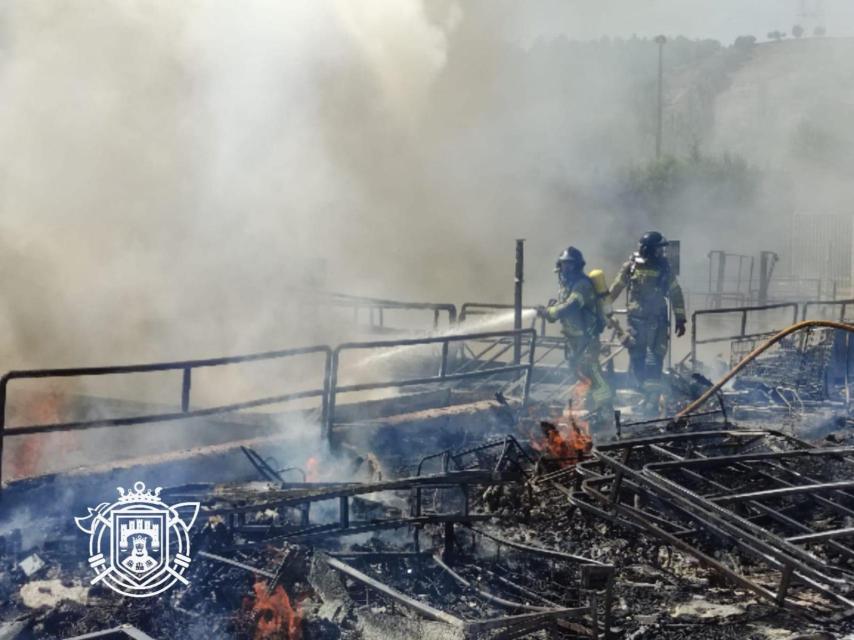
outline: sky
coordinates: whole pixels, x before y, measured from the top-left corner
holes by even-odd
[[[594,39],[604,36],[651,36],[661,33],[668,35],[681,35],[692,38],[713,38],[729,45],[738,35],[751,34],[763,41],[769,31],[779,30],[790,34],[793,25],[804,20],[798,18],[802,0],[538,0],[522,3],[523,10],[512,0],[502,0],[508,10],[516,9],[514,37],[522,42],[533,42],[539,37],[552,37],[562,33],[573,39]],[[823,0],[824,23],[829,36],[854,36],[854,0]],[[808,11],[818,4],[822,4],[821,0],[803,0]]]

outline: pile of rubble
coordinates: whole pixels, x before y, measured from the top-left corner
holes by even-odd
[[[831,441],[813,445],[776,431],[738,428],[704,418],[675,427],[664,422],[645,426],[642,433],[588,450],[575,465],[552,457],[547,448],[506,436],[457,451],[444,451],[416,460],[397,460],[392,474],[366,482],[283,482],[256,451],[246,450],[261,475],[256,483],[173,486],[162,493],[170,504],[190,499],[201,503],[200,524],[192,540],[193,561],[186,575],[190,585],[144,600],[126,599],[91,581],[72,523],[38,523],[50,531],[35,548],[25,548],[20,534],[4,537],[0,583],[0,638],[148,637],[153,638],[522,638],[820,638],[854,629],[845,616],[852,607],[854,486],[854,449]]]
[[[21,518],[0,536],[0,640],[92,638],[190,638],[282,639],[559,638],[822,640],[854,632],[854,447],[846,430],[828,435],[828,427],[847,426],[849,342],[834,331],[812,331],[786,339],[744,367],[736,385],[723,389],[684,367],[667,373],[671,396],[661,411],[680,412],[678,419],[634,419],[631,402],[617,418],[615,437],[592,439],[570,389],[552,384],[569,405],[542,400],[523,409],[512,405],[499,393],[479,428],[444,429],[455,448],[434,452],[438,420],[369,426],[379,434],[360,450],[346,440],[324,463],[312,458],[307,469],[277,469],[261,446],[234,448],[252,481],[174,485],[159,494],[168,505],[199,504],[183,585],[145,599],[122,597],[93,576],[70,513],[81,511],[66,490],[61,517],[45,513]],[[811,413],[820,417],[809,438],[793,437],[793,427]],[[739,360],[756,343],[732,347]],[[818,414],[830,407],[840,419],[829,422]]]

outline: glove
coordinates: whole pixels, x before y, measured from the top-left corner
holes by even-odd
[[[682,337],[686,332],[686,319],[677,319],[675,325],[675,333],[677,337]]]
[[[539,305],[535,307],[537,317],[544,318],[548,317],[547,316],[547,310],[545,306]]]

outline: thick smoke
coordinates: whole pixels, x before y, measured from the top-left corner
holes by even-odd
[[[841,110],[820,123],[818,102],[811,120],[773,124],[754,145],[738,106],[739,71],[767,58],[768,44],[737,55],[718,44],[672,39],[666,50],[665,152],[675,155],[739,153],[762,171],[773,170],[759,185],[756,198],[731,210],[716,204],[706,188],[680,190],[684,211],[669,218],[624,196],[626,173],[650,160],[653,148],[657,46],[648,39],[598,40],[601,34],[650,31],[649,16],[625,4],[595,11],[578,3],[509,3],[402,0],[358,2],[104,2],[97,6],[36,0],[3,5],[0,62],[0,142],[5,153],[0,177],[4,314],[0,353],[5,368],[207,356],[337,340],[342,322],[331,312],[302,323],[294,291],[309,285],[363,295],[434,301],[510,301],[514,237],[528,238],[526,301],[539,303],[553,293],[553,257],[569,242],[584,248],[589,264],[613,271],[631,249],[637,234],[653,224],[684,240],[688,280],[703,281],[707,250],[727,247],[767,228],[787,198],[776,185],[792,183],[785,172],[802,170],[787,155],[795,142],[830,165],[850,147],[825,143],[837,133]],[[545,14],[581,43],[559,34],[537,39],[521,33]],[[672,28],[687,27],[685,11],[659,2],[656,11],[673,17]],[[773,164],[761,150],[774,136],[785,150]],[[826,210],[837,205],[836,188],[822,189]],[[827,64],[820,52],[811,57],[813,69]],[[783,248],[779,232],[765,249]]]
[[[137,0],[90,4],[28,0],[0,6],[0,146],[4,150],[0,181],[0,265],[4,276],[0,352],[3,369],[184,359],[341,341],[351,333],[348,315],[324,308],[305,311],[298,293],[308,288],[415,301],[511,301],[514,238],[526,238],[526,303],[543,302],[554,294],[553,258],[569,243],[583,248],[590,267],[605,267],[610,277],[643,231],[656,227],[683,242],[683,285],[702,292],[709,250],[786,252],[789,217],[796,212],[843,213],[851,194],[846,182],[853,165],[845,106],[851,93],[849,42],[829,39],[733,46],[678,37],[707,35],[697,25],[711,14],[660,1],[649,13],[628,2],[511,2],[440,0],[325,0],[311,3]],[[23,476],[47,462],[66,466],[101,458],[110,450],[124,457],[208,441],[209,433],[183,425],[154,432],[145,427],[27,439],[16,439],[6,453]],[[197,372],[193,377],[192,408],[319,386],[321,362]],[[108,403],[80,416],[64,416],[64,399],[40,385],[15,385],[9,415],[15,425],[152,409]],[[181,389],[179,374],[152,380],[133,375],[74,388],[88,395],[175,406]],[[649,37],[665,32],[664,160],[654,163],[658,47]],[[290,446],[294,464],[316,455],[317,425],[298,421],[281,431],[307,437],[310,443]],[[748,34],[769,14],[737,7]],[[341,376],[382,375],[376,363]],[[766,29],[788,29],[776,11]],[[694,308],[705,303],[702,293],[688,299]]]

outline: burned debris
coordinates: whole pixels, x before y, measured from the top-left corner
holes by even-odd
[[[304,380],[306,390],[194,413],[189,384],[182,384],[182,405],[174,413],[204,420],[241,409],[230,428],[259,428],[261,437],[212,443],[183,456],[156,452],[125,463],[13,480],[3,487],[3,509],[15,516],[2,527],[1,638],[285,638],[293,640],[374,638],[700,638],[834,637],[851,631],[854,600],[854,451],[848,436],[848,325],[818,320],[793,329],[730,336],[732,384],[711,383],[712,374],[699,357],[670,367],[659,417],[643,415],[638,393],[620,382],[614,432],[592,431],[575,382],[568,375],[559,338],[529,330],[449,331],[439,336],[355,342],[340,347],[305,350],[322,355],[320,383]],[[92,579],[83,540],[70,518],[107,487],[133,476],[198,460],[158,493],[167,504],[200,504],[185,585],[145,599],[122,597]],[[4,437],[14,444],[27,435],[111,427],[111,418],[59,414],[44,426],[6,426]],[[317,430],[306,440],[283,439],[268,415],[251,413],[258,406],[309,399],[319,403],[286,415]],[[371,363],[382,362],[387,378],[362,379],[344,362],[347,351],[366,352]],[[619,343],[604,344],[603,369],[619,382]],[[225,359],[168,364],[184,372],[245,362]],[[390,352],[405,355],[389,367],[376,355]],[[247,359],[288,358],[292,352],[276,352]],[[122,416],[115,425],[130,427],[138,417]],[[20,372],[3,380],[3,391],[12,379],[43,372]],[[158,423],[160,416],[146,413],[138,419]],[[359,396],[391,389],[391,395]]]

